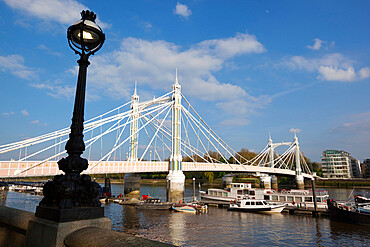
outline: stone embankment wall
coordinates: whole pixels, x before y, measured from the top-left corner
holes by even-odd
[[[64,240],[64,246],[69,247],[95,247],[108,246],[112,247],[117,246],[173,246],[171,245],[134,236],[129,234],[96,227],[87,227],[75,231],[67,235]],[[0,247],[15,247],[26,246],[27,240],[27,234],[29,222],[31,220],[35,220],[35,215],[33,213],[12,208],[4,206],[0,206]],[[40,232],[39,238],[46,237]]]

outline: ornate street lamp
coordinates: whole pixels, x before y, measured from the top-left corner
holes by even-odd
[[[90,176],[86,175],[79,175],[82,171],[88,168],[88,161],[80,156],[86,148],[83,139],[83,130],[85,95],[87,68],[89,64],[88,58],[100,49],[104,42],[105,36],[101,29],[95,22],[96,14],[88,10],[81,12],[82,19],[77,22],[68,28],[67,35],[69,46],[81,57],[78,61],[79,69],[75,100],[70,135],[65,147],[68,156],[58,161],[58,167],[66,174],[55,176],[53,180],[46,183],[43,189],[44,197],[40,203],[36,210],[36,216],[50,220],[60,222],[95,218],[104,217],[104,211],[97,197],[99,193],[100,186],[96,182],[92,182]]]

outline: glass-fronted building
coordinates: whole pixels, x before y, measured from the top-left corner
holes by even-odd
[[[336,179],[344,178],[361,177],[359,162],[351,156],[348,152],[341,150],[325,150],[321,159],[323,175],[324,178],[336,178]]]

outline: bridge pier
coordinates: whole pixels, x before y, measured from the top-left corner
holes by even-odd
[[[303,175],[296,175],[296,181],[298,190],[299,189],[303,189],[305,188],[304,185],[304,179]]]
[[[271,176],[270,176],[266,174],[261,174],[260,177],[261,184],[264,189],[271,189],[271,180],[272,180]]]
[[[275,190],[279,189],[278,188],[278,181],[276,176],[274,175],[272,175],[271,178],[271,188]]]
[[[169,173],[166,178],[167,182],[167,201],[170,202],[177,202],[181,200],[183,200],[184,196],[185,184],[185,176],[181,170],[170,170]]]
[[[230,187],[230,185],[233,181],[233,176],[232,174],[228,174],[222,177],[222,179],[223,187],[226,188]]]
[[[124,194],[126,198],[136,198],[140,197],[140,183],[141,177],[139,174],[129,173],[124,176]]]

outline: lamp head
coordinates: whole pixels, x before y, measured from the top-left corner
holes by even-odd
[[[81,13],[82,18],[74,24],[68,28],[67,35],[68,41],[70,46],[72,50],[74,50],[76,54],[83,54],[92,55],[101,48],[105,40],[105,36],[100,27],[95,23],[96,15],[94,12],[87,10],[83,10]]]

